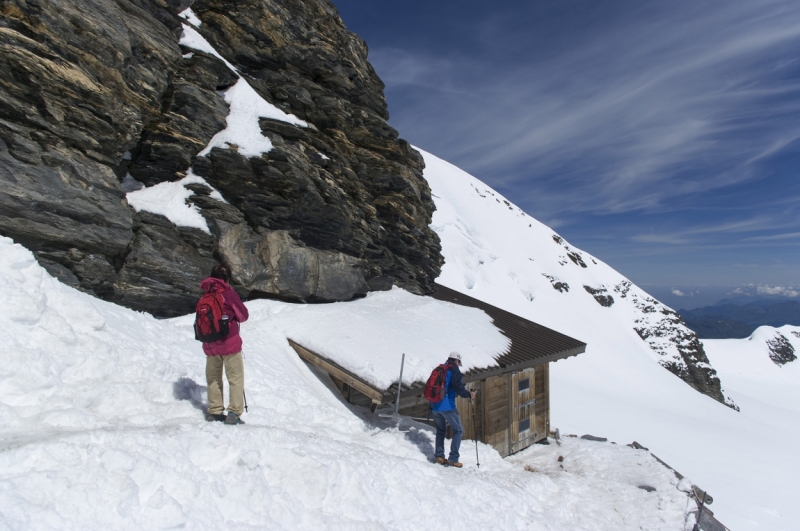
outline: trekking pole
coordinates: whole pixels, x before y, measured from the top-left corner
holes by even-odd
[[[402,379],[404,367],[405,354],[403,352],[401,362],[400,375],[398,381],[397,395],[394,406],[394,412],[390,415],[386,415],[382,414],[378,415],[382,417],[394,418],[398,420],[398,428],[400,420],[399,411],[399,406],[401,394]]]
[[[402,377],[403,373],[404,365],[405,354],[403,352],[401,362],[400,376],[398,382],[397,398],[395,404],[395,416],[399,416],[399,406],[401,393]]]
[[[246,413],[248,410],[247,402],[246,398],[246,394],[243,386],[242,391],[243,391],[244,407]],[[244,352],[242,352],[242,358],[244,364]]]
[[[473,432],[475,440],[477,466],[479,469],[480,465],[478,451],[478,445],[477,428],[475,406],[474,402],[471,397],[470,402],[472,406],[473,420]]]

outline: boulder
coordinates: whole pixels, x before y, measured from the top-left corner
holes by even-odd
[[[287,231],[269,231],[255,232],[244,224],[232,224],[218,222],[220,256],[231,266],[232,275],[243,289],[260,294],[291,300],[299,300],[309,302],[326,302],[347,300],[366,294],[369,289],[363,275],[364,262],[342,253],[312,249],[294,240]]]

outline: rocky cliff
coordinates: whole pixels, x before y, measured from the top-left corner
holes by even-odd
[[[180,15],[192,2],[177,0],[99,0],[39,1],[11,0],[0,4],[0,232],[33,249],[41,263],[61,280],[106,299],[165,317],[191,311],[198,295],[198,283],[214,263],[225,260],[232,265],[237,289],[247,296],[269,296],[308,301],[342,301],[396,284],[417,293],[428,293],[442,266],[439,239],[429,227],[434,206],[422,172],[424,161],[389,125],[382,83],[368,62],[366,44],[345,28],[333,5],[324,0],[251,0],[233,3],[199,0],[190,6],[199,18],[192,27],[214,48],[206,52],[179,44],[188,27]],[[226,125],[230,111],[225,94],[242,79],[266,102],[295,117],[302,126],[266,117],[258,125],[272,148],[253,154],[230,142],[202,152]],[[182,180],[190,173],[201,178],[187,183],[187,201],[203,215],[208,230],[176,224],[167,217],[130,206],[125,195],[131,182],[150,187]]]

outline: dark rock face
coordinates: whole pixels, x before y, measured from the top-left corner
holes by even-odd
[[[771,339],[767,341],[770,352],[770,358],[774,363],[780,367],[797,359],[794,348],[785,336],[780,333],[778,333]]]
[[[593,288],[589,286],[585,285],[583,287],[587,293],[591,294],[596,301],[603,307],[610,307],[614,304],[614,300],[612,295],[608,294],[608,290],[604,287]],[[586,267],[585,265],[582,267]]]
[[[670,309],[652,297],[640,295],[631,291],[632,283],[626,280],[615,286],[614,291],[623,299],[630,298],[643,317],[636,318],[634,330],[661,359],[657,362],[696,390],[738,411],[738,406],[728,397],[724,395],[719,378],[710,363],[698,336],[686,326],[678,313]]]
[[[555,277],[551,275],[545,274],[543,273],[542,275],[549,280],[553,288],[557,291],[564,293],[569,292],[569,285],[565,282],[561,281]]]
[[[64,251],[77,248],[80,253],[105,257],[109,263],[124,254],[132,237],[133,218],[113,170],[127,147],[133,145],[144,122],[159,113],[160,98],[168,83],[164,75],[180,57],[173,30],[179,28],[177,18],[156,2],[114,2],[91,4],[72,2],[26,2],[21,0],[2,3],[0,23],[0,189],[0,232],[35,250]]]
[[[252,0],[235,4],[203,0],[192,7],[204,22],[199,30],[265,100],[308,122],[307,129],[263,118],[260,126],[275,148],[259,157],[245,158],[234,149],[213,149],[207,158],[196,156],[225,125],[229,107],[218,92],[235,84],[239,76],[213,55],[180,47],[181,21],[177,14],[190,3],[178,0],[118,0],[29,2],[13,0],[0,5],[0,233],[33,249],[44,266],[64,282],[133,308],[168,317],[191,311],[199,294],[198,283],[218,260],[231,260],[238,289],[245,295],[270,295],[294,300],[323,301],[344,300],[395,284],[418,293],[429,293],[443,261],[437,236],[428,227],[434,207],[420,157],[388,124],[382,84],[367,61],[366,44],[345,29],[334,7],[325,0]],[[130,209],[120,184],[127,172],[147,186],[183,178],[190,167],[224,195],[228,203],[213,200],[207,187],[192,184],[190,202],[200,209],[212,233],[176,226],[164,217]]]
[[[243,213],[249,226],[261,230],[286,231],[297,242],[322,251],[332,251],[363,260],[363,278],[373,286],[387,287],[392,282],[417,293],[429,293],[442,264],[438,238],[428,226],[434,207],[429,187],[422,176],[423,160],[389,125],[382,84],[367,61],[367,48],[361,39],[345,30],[334,7],[326,1],[309,2],[252,0],[237,3],[235,11],[225,2],[202,0],[192,6],[204,24],[198,29],[226,59],[235,65],[261,97],[310,124],[306,129],[266,118],[259,121],[263,132],[275,147],[263,156],[247,159],[233,150],[213,149],[209,157],[195,161],[194,171],[220,190],[229,202]]]

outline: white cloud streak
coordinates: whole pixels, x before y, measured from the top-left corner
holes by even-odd
[[[669,4],[661,14],[598,32],[544,59],[536,55],[511,72],[463,56],[429,57],[392,49],[374,49],[369,56],[391,91],[415,86],[432,91],[425,98],[408,103],[394,123],[403,135],[453,161],[496,186],[525,185],[525,202],[535,203],[538,215],[554,217],[562,210],[603,214],[639,210],[669,210],[671,201],[684,195],[710,192],[760,177],[756,164],[781,152],[800,139],[796,118],[800,112],[800,85],[785,74],[798,68],[796,57],[800,51],[800,4],[784,1]],[[491,34],[500,47],[504,36]],[[490,47],[493,40],[483,36]]]

